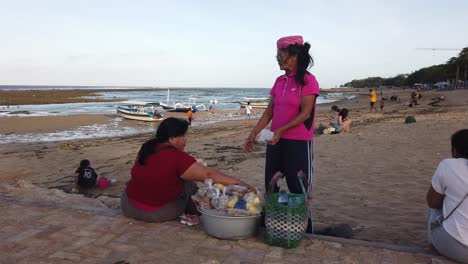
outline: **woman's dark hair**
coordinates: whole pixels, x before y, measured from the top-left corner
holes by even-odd
[[[188,123],[186,120],[172,117],[169,117],[162,121],[158,127],[155,137],[149,140],[142,145],[138,157],[138,163],[143,166],[146,158],[155,153],[155,149],[156,145],[160,143],[164,143],[168,142],[171,137],[177,137],[185,135],[187,131],[188,127]]]
[[[297,55],[297,72],[295,78],[297,82],[303,85],[305,85],[305,76],[308,72],[307,70],[314,65],[314,63],[313,59],[309,53],[310,45],[310,44],[306,42],[302,45],[297,44],[293,45],[288,46],[290,47],[285,48],[289,55]]]
[[[468,159],[468,129],[463,129],[458,131],[451,136],[451,144],[452,148],[456,151],[457,157],[455,158],[461,158]]]
[[[340,110],[338,106],[337,105],[333,105],[331,108],[332,110],[336,112],[340,112]]]
[[[342,118],[342,120],[344,120],[348,117],[348,113],[349,113],[348,109],[344,108],[339,112],[339,116],[343,117]]]
[[[82,160],[81,159],[80,166],[78,167],[82,168],[85,168],[89,166],[90,166],[90,161],[86,159]]]

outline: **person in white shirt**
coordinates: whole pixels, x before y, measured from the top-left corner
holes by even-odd
[[[246,118],[250,119],[251,118],[251,114],[252,106],[251,107],[250,102],[248,102],[246,107],[245,108]]]
[[[468,162],[468,129],[462,129],[451,136],[452,154],[453,158],[441,161],[432,179],[432,183],[426,197],[427,203],[429,207],[428,220],[428,239],[430,244],[442,255],[462,263],[468,263]]]

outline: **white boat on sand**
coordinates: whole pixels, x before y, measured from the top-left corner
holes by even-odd
[[[157,107],[160,107],[159,103],[149,102],[130,101],[117,106],[117,110],[118,114],[127,119],[135,120],[152,122],[159,121],[163,120],[163,115],[158,111]]]
[[[257,98],[249,98],[245,97],[244,100],[245,101],[239,102],[241,108],[245,108],[248,104],[250,101],[250,105],[252,108],[265,109],[266,109],[269,103],[270,98],[269,97]]]
[[[159,104],[165,111],[172,112],[187,112],[191,109],[195,111],[201,110],[205,111],[206,109],[205,105],[203,104],[197,104],[197,102],[196,98],[188,98],[188,102],[186,103],[175,103],[171,105],[170,106],[169,99],[169,90],[168,90],[166,103],[160,102]]]

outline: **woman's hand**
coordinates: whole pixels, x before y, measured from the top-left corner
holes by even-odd
[[[282,135],[284,132],[284,130],[280,128],[280,129],[275,130],[274,133],[273,137],[269,142],[269,144],[273,145],[277,143],[280,139]]]
[[[256,137],[256,134],[252,131],[249,135],[244,145],[244,149],[243,147],[244,152],[252,152],[253,150],[253,143]]]

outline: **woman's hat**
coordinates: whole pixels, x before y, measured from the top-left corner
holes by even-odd
[[[277,48],[280,49],[284,49],[290,46],[290,45],[294,45],[297,44],[302,45],[304,44],[303,37],[299,35],[294,35],[296,36],[289,36],[283,37],[277,40]]]

